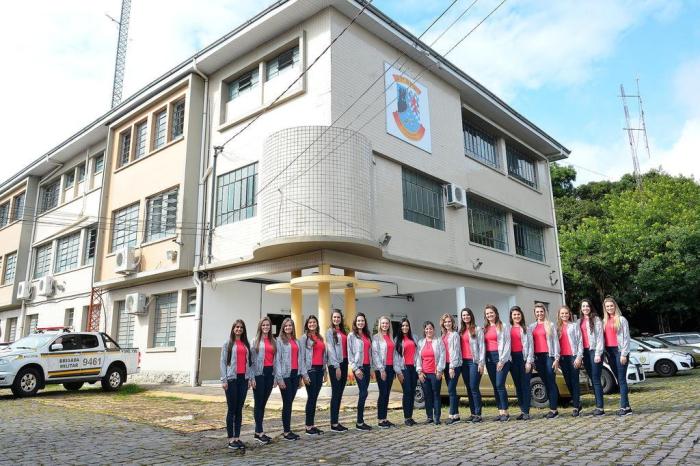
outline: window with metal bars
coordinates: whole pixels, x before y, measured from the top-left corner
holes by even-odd
[[[171,110],[172,112],[171,121],[172,119],[171,128],[171,135],[170,139],[173,140],[183,135],[184,131],[185,111],[185,101],[184,99],[172,104]]]
[[[5,256],[5,264],[3,278],[3,284],[5,285],[14,283],[16,271],[17,253],[9,254]]]
[[[28,322],[28,333],[31,334],[35,333],[38,327],[38,314],[35,314],[27,316]]]
[[[104,153],[100,153],[100,154],[94,157],[94,174],[97,174],[102,172],[104,168]]]
[[[0,206],[0,228],[4,227],[5,226],[9,223],[10,213],[10,202],[7,202],[1,205]]]
[[[465,154],[470,157],[495,168],[500,168],[500,163],[496,146],[496,138],[487,132],[473,125],[466,121],[463,121],[463,127]]]
[[[84,253],[84,265],[90,265],[94,263],[94,261],[96,250],[97,226],[94,226],[87,229],[86,232],[85,244]]]
[[[155,127],[154,132],[154,139],[153,146],[154,150],[159,148],[164,145],[166,141],[167,129],[167,113],[165,109],[156,113],[154,117],[154,123]]]
[[[69,189],[73,187],[75,183],[75,170],[72,170],[64,174],[64,189]]]
[[[537,164],[535,160],[524,154],[519,148],[509,143],[506,147],[508,166],[508,171],[509,175],[532,187],[537,187],[538,183],[537,178]]]
[[[266,79],[269,80],[277,76],[286,70],[291,69],[299,62],[299,47],[296,46],[291,49],[285,51],[280,54],[266,63]]]
[[[18,319],[16,317],[8,319],[8,334],[6,340],[6,342],[14,342],[16,338],[17,327],[17,323]]]
[[[194,314],[196,311],[197,293],[197,289],[186,290],[186,306],[183,307],[182,312],[184,314]]]
[[[54,208],[58,205],[60,194],[60,180],[58,179],[52,182],[45,185],[41,188],[40,203],[40,214]]]
[[[57,240],[56,251],[56,259],[54,265],[54,272],[59,273],[77,268],[79,264],[80,238],[80,233],[78,232]]]
[[[64,320],[64,327],[72,328],[74,324],[74,314],[75,316],[74,308],[68,308],[70,309],[65,309]]]
[[[177,292],[174,292],[156,296],[153,326],[153,347],[175,347],[177,315]]]
[[[35,264],[33,278],[36,279],[40,278],[48,274],[51,269],[52,245],[53,244],[49,243],[39,247],[35,249]]]
[[[136,125],[135,130],[135,137],[136,137],[134,153],[134,158],[138,159],[142,157],[146,154],[147,143],[148,137],[147,127],[147,123],[148,122],[144,121]]]
[[[441,230],[445,230],[444,219],[443,190],[441,183],[418,172],[412,170],[403,166],[402,171],[403,203],[404,219],[416,223]]]
[[[119,162],[118,166],[120,167],[125,165],[129,163],[130,159],[131,141],[131,129],[128,129],[120,134],[119,141]]]
[[[217,177],[217,198],[216,221],[217,226],[225,224],[237,222],[255,216],[257,204],[256,194],[257,184],[257,171],[258,163],[256,162]]]
[[[504,251],[508,251],[508,243],[506,226],[507,222],[505,211],[495,208],[469,197],[468,204],[468,222],[470,241],[479,244]]]
[[[14,197],[13,202],[13,206],[12,210],[11,221],[14,221],[22,219],[24,215],[24,210],[26,198],[26,192],[22,192],[22,193]]]
[[[169,191],[152,197],[147,200],[147,211],[145,235],[145,240],[150,241],[162,238],[175,233],[176,229],[178,194],[178,187]]]
[[[514,217],[513,221],[513,225],[515,240],[516,254],[536,260],[541,261],[545,261],[544,236],[544,230],[543,228],[523,219]]]
[[[137,240],[139,205],[140,204],[136,203],[113,212],[111,252],[125,246],[135,246]]]
[[[257,67],[243,74],[233,81],[228,84],[228,100],[230,101],[236,98],[240,95],[252,90],[253,88],[257,86],[259,79],[259,74]]]
[[[81,183],[85,181],[86,173],[86,166],[84,163],[79,165],[77,170],[78,172],[78,183]]]
[[[123,348],[129,348],[133,347],[135,323],[135,315],[126,312],[125,301],[116,301],[115,304],[116,315],[118,316],[117,339],[119,346]]]

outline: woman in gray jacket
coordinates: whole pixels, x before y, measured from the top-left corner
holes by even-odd
[[[556,371],[559,366],[560,351],[559,348],[559,340],[556,327],[547,319],[547,311],[543,303],[536,303],[534,307],[534,312],[536,321],[529,325],[528,329],[533,336],[533,342],[535,357],[535,366],[538,374],[544,384],[549,403],[550,412],[545,415],[545,418],[552,419],[558,417],[558,389],[556,383]]]
[[[449,418],[445,423],[449,425],[460,421],[458,406],[459,406],[459,399],[457,395],[457,385],[461,371],[462,360],[459,334],[458,334],[453,316],[448,313],[441,315],[441,337],[446,353],[446,362],[444,372],[445,380],[448,388],[449,402]]]
[[[254,363],[255,377],[255,385],[253,391],[254,396],[255,440],[264,445],[271,443],[271,438],[264,434],[263,423],[265,408],[274,385],[274,361],[276,350],[276,343],[275,338],[271,331],[272,327],[270,318],[266,316],[260,320],[255,338],[252,343],[251,348]]]
[[[427,419],[426,424],[434,423],[436,425],[440,425],[441,403],[440,392],[441,388],[442,376],[445,365],[445,348],[441,339],[435,335],[434,326],[432,322],[428,321],[423,324],[424,332],[424,337],[419,341],[417,349],[417,373],[423,389]]]
[[[303,335],[300,342],[303,356],[301,373],[303,381],[306,386],[307,396],[307,400],[305,410],[305,417],[306,425],[305,434],[313,436],[319,435],[324,432],[317,428],[314,424],[317,401],[323,383],[326,379],[327,352],[323,338],[320,334],[318,320],[315,315],[310,315],[305,322]]]
[[[328,375],[330,379],[332,392],[330,407],[331,432],[346,432],[348,429],[339,423],[339,413],[342,397],[347,380],[348,370],[347,343],[347,332],[345,328],[343,314],[339,309],[334,309],[331,315],[331,325],[326,334],[326,344],[328,359]]]
[[[603,366],[604,340],[603,335],[603,324],[591,300],[587,298],[582,300],[580,305],[581,313],[580,323],[583,345],[583,363],[587,374],[592,384],[595,397],[596,406],[593,411],[593,416],[600,416],[605,414],[604,409],[604,401],[601,377]]]
[[[521,413],[515,420],[530,420],[529,412],[531,400],[530,395],[531,391],[530,384],[532,368],[534,364],[534,358],[533,337],[526,324],[523,312],[519,306],[513,306],[510,310],[511,338],[511,373],[515,387]]]
[[[484,340],[482,328],[476,326],[476,321],[473,312],[470,308],[463,308],[460,314],[460,342],[462,359],[461,374],[467,390],[471,415],[467,421],[477,423],[482,421],[481,413],[482,409],[482,405],[480,389],[480,383],[484,368]]]
[[[275,358],[275,380],[280,389],[283,404],[282,411],[283,437],[285,440],[292,441],[298,440],[299,436],[291,431],[291,421],[292,405],[298,388],[300,387],[301,381],[300,371],[303,363],[301,346],[296,337],[294,322],[291,318],[285,318],[282,323],[282,331],[277,341],[277,350]]]
[[[413,419],[413,414],[415,398],[415,394],[418,378],[416,370],[417,351],[418,337],[412,331],[410,322],[407,318],[403,318],[401,322],[401,329],[399,334],[395,338],[395,343],[397,362],[397,376],[402,386],[403,397],[402,400],[402,405],[404,417],[404,424],[410,427],[417,423]]]
[[[381,316],[378,321],[378,332],[372,337],[372,357],[379,394],[377,405],[377,412],[378,426],[381,428],[388,428],[396,426],[387,419],[389,397],[392,384],[395,377],[398,358],[395,349],[395,344],[392,338],[391,331],[391,322],[387,316]]]
[[[485,306],[484,317],[485,365],[495,393],[499,414],[494,420],[504,422],[509,421],[508,406],[508,396],[505,384],[506,377],[510,369],[511,359],[511,342],[510,325],[501,321],[496,306],[491,304]]]
[[[572,314],[569,306],[561,306],[558,313],[557,320],[557,331],[559,335],[560,357],[560,366],[567,386],[572,396],[573,416],[578,417],[581,409],[579,380],[579,368],[581,367],[583,358],[583,346],[580,327],[577,323],[572,322]]]
[[[365,313],[357,313],[352,325],[352,331],[348,336],[348,363],[355,376],[359,392],[358,398],[357,411],[356,430],[368,431],[372,428],[364,422],[364,409],[365,403],[368,393],[368,387],[370,382],[372,357],[371,338],[368,328]]]
[[[607,297],[603,302],[605,312],[603,321],[605,348],[609,363],[616,373],[619,385],[620,393],[620,408],[617,413],[619,417],[631,414],[632,410],[629,403],[628,392],[628,386],[626,378],[627,367],[629,363],[630,341],[629,325],[627,319],[621,315],[621,311],[615,300],[611,297]]]

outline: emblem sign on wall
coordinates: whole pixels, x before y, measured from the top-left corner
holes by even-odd
[[[427,152],[431,153],[431,133],[428,89],[418,81],[385,62],[386,115],[387,129],[388,133]]]

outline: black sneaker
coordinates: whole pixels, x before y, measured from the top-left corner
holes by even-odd
[[[474,415],[471,421],[473,423],[479,423],[483,421],[482,416],[480,415]]]
[[[263,434],[255,434],[254,437],[255,440],[259,443],[263,445],[266,445],[270,443],[271,441],[271,439],[267,436]]]
[[[579,417],[580,413],[580,410],[578,408],[574,408],[572,414],[573,417]]]
[[[593,416],[601,416],[605,415],[605,411],[604,410],[599,408],[595,408],[592,413]]]
[[[425,422],[424,420],[424,424],[426,425],[433,424],[433,422],[434,422],[432,418],[428,418],[428,420],[427,418]]]
[[[499,415],[498,415],[493,418],[493,421],[499,422],[501,421],[501,417],[503,416]]]
[[[505,422],[509,421],[510,417],[509,414],[499,415],[499,421],[501,422]]]
[[[291,441],[295,441],[299,439],[299,437],[298,435],[293,433],[294,432],[290,432],[282,435],[285,440]]]
[[[386,420],[386,425],[387,423],[388,427],[393,428],[391,427],[396,427],[396,424],[395,424],[388,420]]]
[[[531,417],[528,413],[524,413],[522,419],[523,420],[530,420],[531,418]]]
[[[446,420],[445,423],[446,425],[450,425],[455,423],[458,422],[458,421],[452,418],[448,418],[447,422]]]
[[[441,425],[441,421],[439,420],[435,420],[434,425]]]
[[[239,441],[232,441],[228,443],[228,448],[234,450],[240,450],[241,448],[238,442]]]
[[[348,429],[340,424],[339,424],[335,426],[331,426],[330,431],[339,433],[346,432]]]
[[[516,420],[523,420],[524,418],[524,413],[522,413],[516,417]]]
[[[558,411],[551,411],[544,416],[547,419],[553,419],[559,416],[559,415]]]
[[[632,409],[629,407],[625,407],[627,408],[621,408],[617,411],[617,415],[620,416],[624,416],[632,414]]]
[[[405,425],[410,427],[416,425],[416,422],[411,418],[407,418],[409,419],[405,419],[404,423]]]
[[[465,422],[473,422],[473,421],[475,417],[475,415],[470,415],[469,418],[466,419]]]
[[[361,423],[363,424],[356,424],[356,429],[362,431],[371,431],[372,428],[368,425],[365,423]]]
[[[317,436],[323,433],[322,432],[322,431],[315,427],[311,427],[313,428],[307,429],[305,430],[305,434],[311,436]]]
[[[631,407],[627,407],[623,409],[625,409],[625,415],[630,415],[632,414],[632,410]]]
[[[241,450],[245,450],[245,445],[242,441],[238,440],[237,441],[233,442],[237,444],[239,448],[237,449]]]
[[[386,429],[390,428],[389,422],[385,420],[379,422],[378,425],[379,428]]]

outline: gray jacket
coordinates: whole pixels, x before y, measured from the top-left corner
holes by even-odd
[[[349,367],[352,372],[356,372],[357,370],[362,368],[363,364],[364,354],[363,341],[361,337],[356,336],[354,332],[350,332],[348,335],[347,344],[348,361]],[[371,366],[373,357],[371,353],[372,349],[371,340],[370,338],[370,348],[369,346],[370,354],[369,360]]]
[[[259,376],[263,374],[264,365],[265,349],[264,341],[262,339],[259,343],[255,338],[251,344],[251,350],[253,359],[254,367],[254,376]],[[273,360],[273,368],[274,366],[274,358]]]
[[[592,332],[589,325],[583,326],[583,331],[587,333],[589,342],[590,350],[593,350],[596,357],[602,357],[604,350],[604,344],[603,323],[601,319],[596,316],[594,320],[594,328]],[[578,321],[579,326],[583,325],[584,320],[583,318]]]
[[[460,336],[457,331],[453,331],[449,334],[447,342],[448,346],[447,349],[450,356],[450,360],[446,361],[451,369],[456,369],[462,366],[461,345]]]
[[[305,333],[300,340],[301,347],[303,355],[302,356],[302,365],[300,369],[300,373],[305,379],[308,375],[309,369],[310,371],[312,367],[313,349],[314,343],[312,339],[308,337]],[[324,370],[326,365],[328,361],[327,352],[325,347],[325,343],[323,343],[324,348],[323,357],[323,366],[322,370]]]
[[[534,364],[534,342],[532,334],[529,327],[522,331],[520,336],[521,342],[523,349],[522,353],[526,363]]]
[[[436,372],[442,373],[445,367],[445,348],[441,338],[437,337],[432,339],[432,346],[435,357],[436,365]],[[422,372],[422,360],[421,353],[427,342],[426,338],[422,338],[417,344],[416,353],[416,369],[418,373]]]
[[[550,334],[546,337],[548,348],[549,356],[554,358],[555,360],[559,360],[560,356],[560,352],[559,341],[556,326],[550,322],[549,324],[545,323],[544,325],[550,325]],[[528,326],[528,330],[530,334],[534,335],[534,330],[539,322],[533,322]],[[534,349],[534,342],[533,344],[533,351]]]
[[[620,352],[621,356],[628,357],[630,350],[630,339],[629,326],[628,322],[626,318],[620,315],[620,326],[616,333],[617,337],[618,348]]]
[[[505,363],[511,360],[511,350],[510,331],[511,327],[507,322],[503,322],[500,330],[496,326],[498,349],[499,362]],[[484,345],[485,348],[485,342]]]
[[[374,370],[380,371],[384,371],[386,366],[388,346],[385,340],[381,334],[375,334],[372,338],[372,359]],[[393,349],[393,362],[392,366],[397,374],[402,369],[401,364],[397,363],[399,356],[395,348]]]
[[[485,347],[483,329],[477,326],[475,330],[475,337],[469,337],[470,347],[472,355],[472,359],[473,363],[479,365],[483,365],[485,361]],[[461,350],[461,341],[460,342],[460,352]],[[461,356],[464,358],[464,355]]]
[[[395,370],[399,373],[406,368],[405,358],[396,351],[394,357],[394,364]],[[418,356],[417,346],[419,341],[418,337],[414,334],[411,335],[416,346],[416,350],[414,354],[413,366],[416,367]]]
[[[566,325],[566,330],[572,352],[572,355],[576,358],[583,358],[583,345],[581,332],[579,323],[570,322],[570,323]]]
[[[233,380],[237,378],[237,353],[235,349],[235,344],[232,349],[231,354],[230,364],[227,365],[227,357],[229,340],[227,340],[222,347],[220,362],[220,373],[221,381]],[[246,369],[245,378],[246,380],[254,378],[254,368],[246,361]],[[246,359],[248,358],[248,349],[246,352]]]
[[[334,340],[334,335],[335,331],[332,329],[328,329],[326,333],[326,338],[325,342],[326,346],[327,361],[329,366],[332,366],[338,368],[343,361],[343,357],[342,338],[338,335],[338,340],[336,344]]]
[[[291,371],[291,358],[292,348],[290,343],[285,343],[280,337],[277,341],[277,349],[275,357],[275,368],[274,372],[275,376],[275,381],[279,383],[282,379],[290,377]],[[303,350],[298,340],[295,340],[298,347],[298,359],[297,363],[299,368],[299,374],[300,376],[303,362]]]

